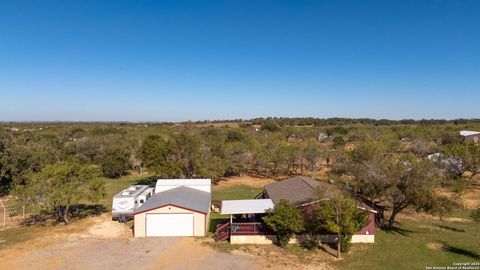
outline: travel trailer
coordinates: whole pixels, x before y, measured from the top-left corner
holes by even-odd
[[[132,218],[134,210],[144,203],[153,193],[153,188],[150,188],[146,185],[133,185],[118,193],[113,197],[112,206],[112,219],[117,220],[121,222],[125,222]]]

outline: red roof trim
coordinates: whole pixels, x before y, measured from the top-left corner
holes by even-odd
[[[148,209],[140,212],[134,212],[134,215],[147,212],[155,209],[162,208],[166,206],[172,206],[187,210],[195,212],[202,214],[209,214],[206,212],[204,212],[196,210],[181,206],[174,204],[163,204],[165,205],[160,205],[153,208]]]

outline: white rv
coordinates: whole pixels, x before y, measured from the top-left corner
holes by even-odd
[[[138,196],[138,200],[137,205],[139,205],[135,207],[135,209],[139,207],[145,203],[153,194],[154,192],[154,188],[150,187],[148,188]]]
[[[118,220],[123,222],[129,220],[133,215],[134,210],[142,204],[150,197],[154,190],[145,185],[133,185],[118,193],[113,197],[112,206],[112,220]]]

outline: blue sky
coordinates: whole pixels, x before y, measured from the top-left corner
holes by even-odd
[[[407,118],[480,118],[480,1],[439,0],[435,1],[357,1],[121,1],[51,0],[21,1],[0,1],[0,120],[28,121],[59,120],[169,121],[244,118],[268,116],[361,117],[398,119]]]

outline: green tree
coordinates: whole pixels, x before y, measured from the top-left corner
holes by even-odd
[[[100,168],[96,165],[84,164],[72,159],[71,161],[64,161],[49,165],[43,168],[40,172],[31,174],[28,178],[28,182],[24,185],[16,189],[23,199],[27,200],[48,211],[52,211],[58,220],[68,224],[70,215],[71,206],[85,201],[90,202],[96,202],[105,195],[105,182],[100,178],[101,174]]]
[[[455,159],[459,159],[463,161],[464,168],[472,173],[470,177],[471,178],[479,173],[480,165],[480,146],[472,143],[466,143],[462,144],[457,144],[451,145],[445,151],[447,155]]]
[[[368,215],[366,211],[358,209],[352,200],[340,197],[335,197],[321,203],[317,212],[318,224],[324,229],[331,233],[337,234],[338,241],[337,244],[337,257],[340,258],[340,252],[348,252],[352,235],[368,224]]]
[[[298,208],[292,204],[285,200],[281,200],[275,207],[274,212],[263,218],[267,226],[275,232],[277,236],[279,245],[282,247],[285,247],[294,234],[301,232],[304,228],[304,220],[302,214]]]
[[[392,211],[388,223],[389,228],[393,227],[397,214],[410,206],[419,211],[429,212],[440,207],[434,203],[444,204],[445,200],[439,199],[440,196],[435,193],[435,189],[440,183],[437,169],[429,160],[423,159],[419,159],[411,154],[398,154],[393,150],[396,146],[392,145],[368,142],[358,146],[341,159],[337,160],[334,171],[338,174],[346,174],[355,177],[353,191],[381,209],[388,206]]]
[[[139,155],[142,161],[144,166],[150,171],[160,177],[169,178],[176,178],[180,175],[181,171],[180,166],[173,158],[174,154],[174,148],[171,142],[169,140],[159,137],[153,136],[147,138],[142,145],[139,151]]]
[[[226,158],[228,163],[228,167],[227,171],[231,174],[238,175],[242,176],[245,171],[249,168],[253,155],[253,151],[249,145],[245,142],[233,142],[226,145]]]
[[[96,158],[96,163],[100,165],[104,176],[112,178],[119,177],[127,174],[131,167],[131,163],[130,159],[131,155],[130,151],[122,146],[108,145],[102,149]]]

